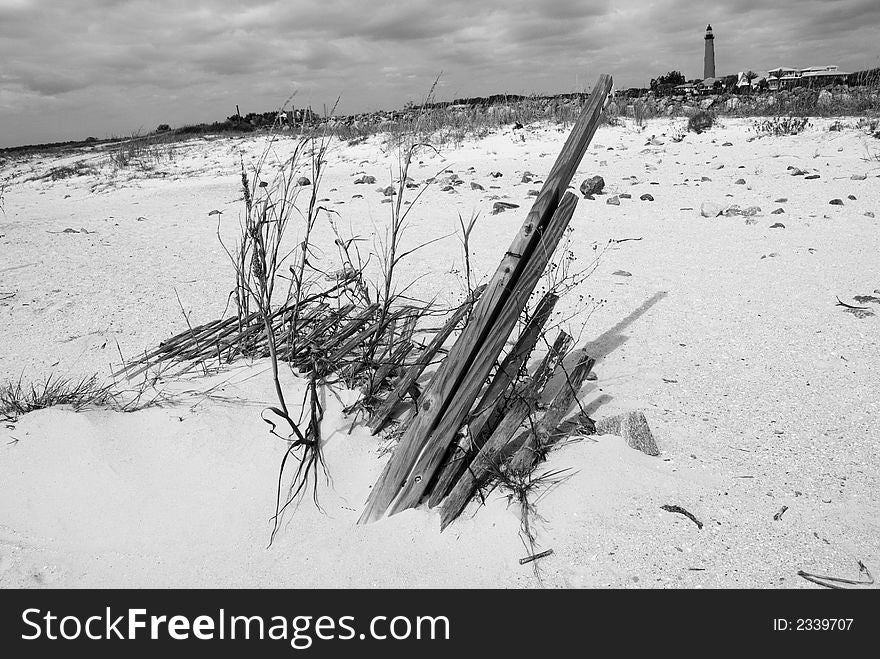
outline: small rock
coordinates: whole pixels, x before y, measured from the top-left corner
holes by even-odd
[[[711,182],[712,180],[711,178],[706,176],[702,176],[700,180],[702,181],[700,182]]]
[[[867,176],[866,174],[854,174],[850,177],[851,179],[852,180],[866,180]]]
[[[504,175],[500,172],[496,171],[495,172],[491,172],[490,175],[491,176],[494,178],[498,178],[503,176]]]
[[[874,212],[870,211],[866,211],[863,215],[870,218],[874,218],[875,216]]]
[[[757,219],[753,217],[749,217],[745,219],[745,224],[748,225],[754,225],[758,223]]]
[[[774,201],[774,203],[785,203],[789,200],[786,198],[779,198]]]
[[[612,275],[618,276],[629,277],[633,275],[630,272],[622,270],[618,270],[614,272],[613,271]]]
[[[354,181],[354,184],[371,184],[369,185],[375,184],[376,180],[374,176],[364,175]]]
[[[721,145],[724,147],[731,147],[734,145],[730,142],[726,142]]]
[[[837,198],[830,200],[829,203],[831,205],[837,205],[841,206],[845,204],[844,203],[841,199]]]
[[[481,185],[480,184],[475,182],[470,182],[470,186],[472,190],[478,190],[482,191],[486,189]]]
[[[598,194],[603,190],[605,183],[603,177],[596,175],[598,176],[593,176],[586,179],[581,183],[580,190],[585,197],[588,196]]]
[[[810,175],[805,176],[805,180],[812,180],[819,179],[821,175],[817,174],[812,174]]]
[[[455,192],[455,189],[453,185],[446,185],[442,187],[441,187],[440,191],[443,192]]]
[[[849,196],[848,194],[848,199],[855,201],[857,199],[854,195],[850,194]]]
[[[299,186],[307,186],[311,185],[311,180],[304,176],[300,176],[296,181],[296,185]]]
[[[770,228],[785,228],[785,225],[781,223],[778,222],[771,225]]]
[[[700,213],[702,217],[709,218],[717,217],[723,213],[723,206],[713,202],[708,201],[702,203],[700,209]]]
[[[632,197],[632,195],[628,193],[620,193],[618,196],[619,198],[624,199],[631,199]]]
[[[596,435],[616,435],[624,438],[629,446],[650,456],[660,456],[660,451],[648,425],[647,420],[643,412],[635,411],[601,419],[596,422]]]
[[[520,205],[508,202],[500,201],[496,201],[493,205],[492,215],[497,214],[505,211],[509,209],[518,208]]]
[[[786,169],[788,170],[790,175],[793,176],[801,176],[807,173],[799,168],[792,166],[790,166]]]
[[[396,195],[397,193],[393,186],[390,185],[385,188],[381,190],[382,194],[387,197],[390,197]]]
[[[606,200],[606,204],[611,205],[619,206],[620,204],[619,197],[615,195]]]
[[[528,183],[532,182],[534,176],[531,172],[525,171],[527,172],[524,172],[521,179],[521,183]]]
[[[735,180],[735,184],[740,185],[745,185],[746,183],[747,182],[743,179],[741,178],[736,181]]]
[[[640,200],[647,201],[654,201],[654,197],[650,194],[646,193],[640,196]]]
[[[773,213],[770,214],[784,214],[785,212],[783,208],[778,208],[771,212]]]

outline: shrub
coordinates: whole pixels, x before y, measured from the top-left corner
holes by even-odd
[[[795,135],[803,131],[811,125],[808,117],[802,116],[778,116],[767,119],[756,121],[752,127],[758,137],[767,136],[786,136]]]
[[[700,110],[693,114],[688,121],[688,130],[699,134],[705,130],[707,130],[713,126],[715,118],[713,114],[704,110]]]

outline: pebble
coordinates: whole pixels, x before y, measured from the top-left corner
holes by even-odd
[[[747,182],[743,179],[741,178],[736,181],[735,180],[735,184],[740,185],[745,185],[746,183]]]
[[[497,214],[505,211],[509,209],[517,208],[520,206],[509,202],[496,201],[493,206],[492,214]]]
[[[606,204],[611,205],[619,206],[620,204],[619,197],[615,195],[606,200]]]
[[[772,211],[771,215],[772,214],[781,214],[785,213],[784,209],[783,208],[779,208]]]
[[[640,200],[647,201],[654,201],[654,197],[650,194],[646,193],[640,196]]]
[[[296,182],[297,186],[307,186],[311,185],[311,181],[306,177],[302,176],[298,178]]]
[[[821,175],[817,174],[811,174],[813,175],[809,175],[805,176],[805,180],[812,180],[819,179]]]
[[[470,186],[472,190],[480,190],[482,191],[486,189],[481,185],[480,184],[475,182],[470,182]]]
[[[770,228],[785,228],[785,225],[781,223],[778,222],[771,225]]]
[[[706,201],[701,204],[700,213],[702,217],[711,218],[719,216],[723,211],[723,207],[717,203]]]
[[[597,175],[598,176],[593,176],[586,179],[581,183],[580,191],[585,197],[601,193],[605,185],[605,181],[602,177]]]
[[[829,203],[831,205],[837,205],[841,206],[845,204],[844,203],[841,199],[837,198],[830,200]]]

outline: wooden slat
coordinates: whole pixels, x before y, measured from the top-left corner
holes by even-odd
[[[527,419],[535,412],[540,394],[554,370],[561,362],[572,342],[572,337],[561,331],[556,341],[528,384],[520,393],[498,426],[453,487],[441,508],[441,530],[459,515],[478,488],[487,480],[492,466],[500,464],[501,459],[517,448],[508,446],[509,442]]]
[[[547,293],[540,301],[531,319],[520,335],[516,343],[499,367],[475,409],[473,418],[469,425],[469,436],[451,451],[442,468],[429,498],[429,506],[434,507],[441,501],[473,457],[475,451],[482,447],[504,414],[511,397],[512,387],[519,375],[521,369],[532,352],[551,313],[559,297],[553,293]]]
[[[512,471],[523,471],[529,469],[536,461],[540,454],[539,450],[548,447],[557,440],[555,433],[571,407],[584,381],[595,364],[595,360],[583,351],[580,351],[575,367],[567,375],[564,383],[534,431],[529,433],[511,460],[508,468]]]
[[[541,233],[552,217],[598,126],[602,107],[612,84],[611,76],[601,75],[585,108],[575,125],[525,220],[475,309],[467,325],[421,398],[419,413],[413,420],[372,491],[360,519],[362,523],[376,520],[385,513],[406,482],[407,478],[438,424],[445,416],[452,392],[459,390],[475,357],[482,350],[484,341],[501,313],[513,287],[537,244]],[[445,428],[437,444],[442,445],[448,433]],[[496,351],[491,357],[490,365],[498,357]],[[460,412],[455,415],[460,422]]]
[[[394,408],[407,394],[444,343],[472,306],[485,290],[485,284],[473,290],[471,295],[453,314],[447,321],[443,328],[438,332],[427,347],[420,353],[416,362],[410,366],[395,387],[375,413],[368,424],[372,434],[376,434],[382,427]]]
[[[439,465],[476,398],[534,288],[549,262],[569,223],[578,201],[574,194],[567,192],[545,231],[539,231],[541,240],[501,311],[501,315],[494,320],[492,330],[475,356],[465,377],[451,394],[450,401],[434,431],[430,436],[399,496],[390,509],[392,514],[418,504],[422,496],[433,483]]]

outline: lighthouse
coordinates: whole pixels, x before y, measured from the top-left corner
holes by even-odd
[[[704,78],[715,78],[715,65],[714,42],[714,37],[711,25],[707,25],[705,37],[704,71]]]

